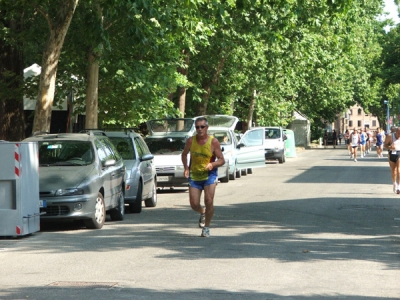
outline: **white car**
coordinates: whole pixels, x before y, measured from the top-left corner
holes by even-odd
[[[195,133],[195,129],[194,125],[195,119],[191,118],[166,118],[164,119],[156,119],[147,121],[147,125],[150,135],[145,138],[145,140],[151,152],[154,156],[157,176],[157,187],[168,187],[172,188],[179,187],[188,187],[188,179],[184,175],[184,168],[181,159],[181,154],[184,148],[187,139]],[[218,169],[218,178],[223,182],[227,177],[229,181],[227,164]]]
[[[247,174],[252,168],[263,167],[265,166],[265,150],[262,148],[264,139],[260,136],[257,140],[257,134],[260,132],[246,132],[242,137],[240,141],[237,140],[234,130],[238,121],[238,118],[234,116],[224,115],[206,115],[201,117],[207,118],[209,127],[207,132],[219,140],[226,161],[228,165],[229,173],[229,179],[233,180]],[[250,144],[248,140],[252,141]]]

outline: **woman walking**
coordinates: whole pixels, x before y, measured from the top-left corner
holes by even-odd
[[[400,179],[400,162],[399,158],[400,152],[400,128],[398,128],[394,133],[390,134],[387,135],[385,139],[384,147],[389,150],[389,165],[391,169],[391,173],[393,185],[393,191],[398,194],[400,193],[398,180]]]
[[[358,146],[360,142],[360,136],[357,131],[355,127],[350,135],[351,152],[350,159],[353,159],[354,157],[354,162],[357,162],[357,152]]]

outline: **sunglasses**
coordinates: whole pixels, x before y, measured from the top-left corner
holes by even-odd
[[[202,125],[200,126],[195,126],[195,127],[197,130],[201,128],[202,129],[203,129],[208,126]]]

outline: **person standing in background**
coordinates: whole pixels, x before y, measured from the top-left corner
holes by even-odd
[[[383,153],[382,155],[383,149],[383,143],[385,138],[384,134],[381,130],[380,128],[377,128],[375,136],[376,150],[376,151],[378,158],[383,158]]]
[[[351,154],[350,139],[349,141],[350,137],[350,134],[348,129],[346,129],[344,136],[346,146],[349,152],[349,155],[351,155]]]
[[[333,130],[332,136],[333,142],[333,147],[336,148],[337,140],[337,134],[336,130]]]

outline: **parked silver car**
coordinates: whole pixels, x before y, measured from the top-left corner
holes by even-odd
[[[112,220],[124,220],[124,201],[125,167],[122,158],[110,141],[106,136],[89,131],[85,133],[42,134],[25,139],[24,141],[38,142],[39,152],[39,183],[41,210],[43,220],[72,220],[83,219],[87,228],[96,229],[102,228],[106,218],[106,211],[108,211]]]
[[[133,213],[140,213],[142,209],[142,201],[144,201],[146,207],[155,207],[157,204],[157,179],[154,161],[154,157],[140,134],[136,133],[132,130],[115,132],[111,131],[105,132],[123,158],[126,168],[125,199],[125,203],[129,204],[130,211]]]
[[[145,140],[152,154],[154,153],[157,177],[157,183],[158,187],[188,187],[188,181],[186,177],[184,177],[184,168],[181,159],[181,155],[187,139],[195,133],[194,120],[193,118],[166,118],[164,119],[156,119],[147,121],[147,125],[150,135],[145,138]],[[228,165],[226,164],[218,169],[218,178],[224,182],[224,178],[228,178]]]

